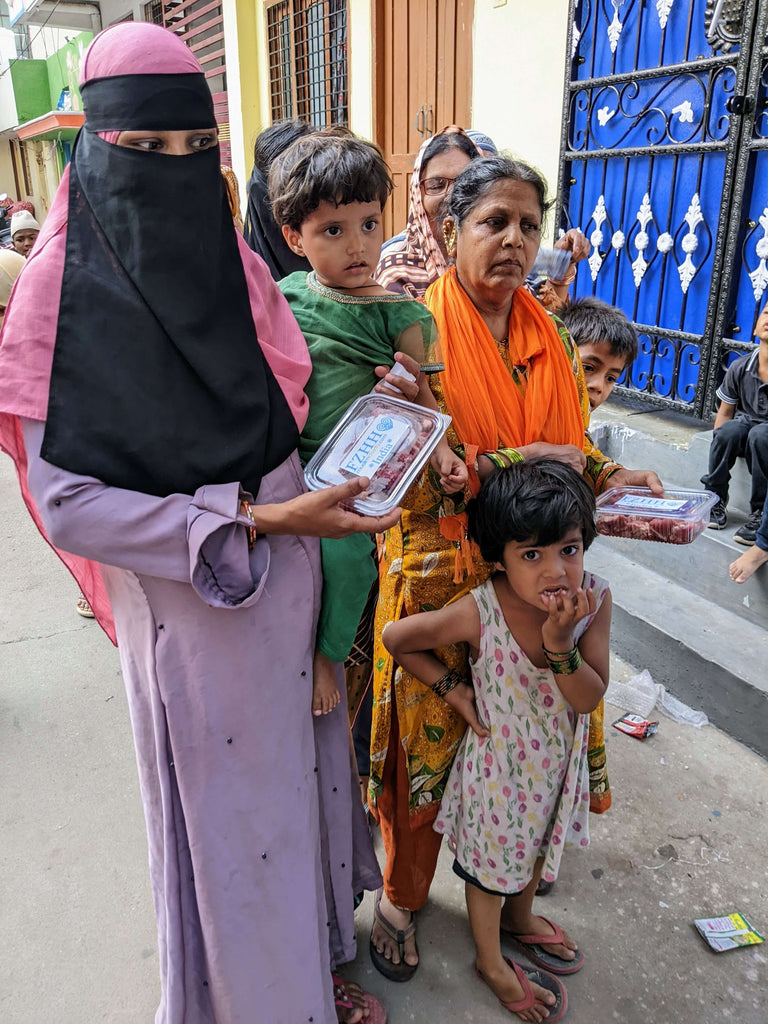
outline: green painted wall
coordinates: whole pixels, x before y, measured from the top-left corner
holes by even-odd
[[[68,87],[70,94],[72,111],[82,111],[82,103],[78,87],[81,61],[84,53],[94,34],[90,32],[82,32],[77,35],[67,44],[46,60],[49,86],[49,105],[48,110],[56,110],[63,89]]]
[[[24,59],[11,62],[10,71],[13,84],[18,120],[19,125],[47,113],[51,109],[47,66],[45,60]]]

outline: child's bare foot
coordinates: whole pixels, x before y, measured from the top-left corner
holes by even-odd
[[[330,660],[316,651],[313,662],[313,688],[312,711],[313,715],[317,716],[328,713],[334,709],[341,699],[335,676],[333,664]]]
[[[500,1001],[505,1004],[522,1002],[526,998],[526,993],[517,974],[507,961],[502,958],[486,964],[478,957],[475,969]],[[554,994],[538,985],[530,983],[530,988],[537,1000],[529,1009],[516,1011],[512,1010],[520,1020],[534,1024],[544,1021],[550,1016],[550,1008],[556,1004],[556,998]]]
[[[768,552],[755,545],[749,549],[729,566],[729,575],[733,582],[741,584],[747,581],[756,570],[763,564],[768,561]]]
[[[339,1024],[358,1024],[364,1020],[366,1009],[366,994],[358,984],[351,982],[347,982],[337,975],[333,975],[335,1005],[337,1018]]]

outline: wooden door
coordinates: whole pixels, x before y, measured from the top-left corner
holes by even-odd
[[[374,54],[375,126],[376,139],[392,171],[396,189],[385,211],[385,239],[403,229],[407,218],[409,182],[415,158],[422,141],[445,125],[453,123],[469,128],[471,110],[472,30],[474,0],[374,0],[375,23]]]

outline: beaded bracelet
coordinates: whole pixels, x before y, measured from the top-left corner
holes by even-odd
[[[548,666],[555,674],[564,675],[569,675],[574,673],[580,668],[583,663],[583,659],[576,645],[569,652],[550,652],[542,643],[542,646]]]
[[[446,694],[465,681],[463,675],[457,669],[452,669],[447,672],[431,686],[432,692],[437,696],[444,698]]]
[[[250,520],[252,525],[247,527],[248,535],[248,546],[249,550],[253,550],[257,537],[257,526],[252,507],[247,501],[241,499],[240,504],[240,513]]]

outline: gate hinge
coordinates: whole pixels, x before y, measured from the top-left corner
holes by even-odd
[[[754,109],[754,102],[753,98],[745,95],[734,95],[727,100],[725,105],[728,112],[739,116],[751,113]]]

